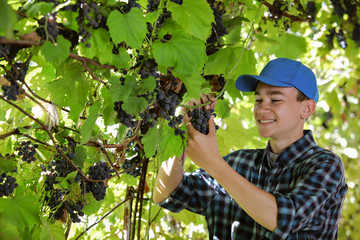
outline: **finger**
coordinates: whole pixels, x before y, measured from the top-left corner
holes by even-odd
[[[190,122],[189,124],[188,122],[187,128],[187,132],[188,138],[192,138],[193,134],[194,136],[195,131],[197,131]]]
[[[217,100],[216,99],[213,101],[212,102],[210,105],[210,109],[211,108],[215,109],[216,103],[217,105]]]
[[[212,114],[209,119],[208,125],[209,127],[209,134],[215,134],[216,132],[216,128],[215,124],[214,117]]]
[[[209,96],[204,94],[205,93],[201,93],[200,97],[201,99],[201,103],[204,104],[202,103],[206,103],[210,102]]]

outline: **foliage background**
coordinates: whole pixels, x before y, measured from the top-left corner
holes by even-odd
[[[315,14],[307,8],[309,0],[285,1],[278,5],[270,1],[220,1],[226,11],[222,18],[228,33],[212,44],[205,45],[214,21],[209,5],[205,0],[197,1],[184,0],[182,6],[169,1],[167,6],[172,15],[151,39],[146,38],[146,22],[153,24],[162,13],[162,8],[154,12],[147,12],[147,1],[138,1],[141,10],[134,8],[125,14],[119,11],[125,3],[113,0],[94,1],[101,7],[103,15],[107,17],[107,27],[92,29],[91,48],[80,42],[73,43],[61,36],[54,42],[23,38],[39,26],[38,20],[48,13],[55,11],[51,1],[11,1],[0,0],[0,43],[21,46],[15,59],[24,62],[32,54],[30,66],[25,81],[30,87],[22,86],[25,92],[20,99],[10,104],[2,98],[0,102],[0,151],[2,155],[11,154],[12,158],[1,158],[1,169],[8,169],[15,164],[19,170],[14,174],[19,185],[12,196],[0,199],[0,237],[6,239],[126,239],[129,228],[125,227],[126,211],[138,209],[132,223],[141,239],[207,239],[205,219],[186,211],[176,214],[161,209],[151,202],[154,179],[161,162],[173,153],[181,151],[181,140],[159,122],[160,131],[151,131],[152,135],[137,135],[144,145],[145,153],[149,159],[147,171],[142,181],[126,174],[111,178],[105,199],[99,202],[88,196],[81,223],[61,222],[48,219],[48,210],[41,207],[41,191],[44,179],[39,166],[50,162],[56,153],[49,136],[31,116],[44,124],[49,113],[39,105],[46,105],[45,99],[55,105],[60,115],[59,132],[50,132],[60,144],[68,136],[79,142],[75,162],[86,172],[91,163],[107,160],[99,145],[89,143],[101,141],[109,145],[124,146],[126,127],[118,123],[113,107],[114,102],[122,98],[136,114],[142,107],[123,95],[124,91],[116,81],[126,70],[137,77],[137,51],[158,62],[158,71],[165,73],[169,67],[185,84],[189,92],[183,100],[199,96],[200,91],[207,91],[209,84],[203,76],[223,76],[226,81],[226,88],[216,108],[219,123],[218,140],[221,153],[225,154],[235,149],[263,147],[267,140],[259,138],[252,116],[253,96],[237,92],[233,83],[238,75],[259,73],[266,62],[275,57],[286,57],[300,60],[314,70],[318,80],[320,97],[316,113],[307,124],[307,128],[312,129],[318,144],[339,154],[344,162],[349,187],[339,228],[339,239],[360,239],[359,147],[360,143],[359,104],[359,9],[357,1],[314,1],[316,8]],[[39,144],[36,163],[28,164],[20,161],[14,153],[19,143],[29,137],[50,145]],[[57,22],[62,23],[64,28],[77,31],[76,14],[58,13]],[[145,190],[141,207],[134,201],[123,202],[129,192],[138,192],[141,187]],[[109,148],[105,149],[114,161],[118,158],[119,149]],[[112,52],[113,46],[126,41],[128,48],[121,48],[117,54]],[[160,40],[168,33],[173,37],[164,45]],[[186,171],[192,171],[197,167],[187,160]],[[215,53],[209,54],[209,48],[217,49]],[[1,65],[8,67],[7,61],[3,59]],[[1,68],[0,72],[3,77],[6,69]],[[26,111],[25,116],[16,106]]]

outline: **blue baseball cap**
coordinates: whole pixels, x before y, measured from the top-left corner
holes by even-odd
[[[279,58],[269,61],[259,75],[242,75],[237,78],[235,85],[237,89],[241,91],[250,92],[255,91],[258,81],[260,81],[269,85],[281,87],[295,87],[304,94],[310,99],[312,99],[317,103],[319,96],[316,78],[312,70],[298,61],[285,58]]]

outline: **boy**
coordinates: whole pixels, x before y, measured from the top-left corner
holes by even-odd
[[[316,145],[311,132],[303,129],[305,121],[313,114],[318,100],[318,90],[315,76],[311,70],[300,62],[284,58],[279,58],[269,62],[259,75],[242,75],[236,81],[236,87],[241,91],[255,91],[254,116],[260,136],[270,139],[265,149],[244,149],[233,152],[223,158],[218,149],[213,116],[209,121],[209,135],[204,135],[196,131],[191,124],[188,124],[188,141],[186,151],[180,158],[174,157],[163,163],[158,175],[153,196],[154,202],[172,211],[177,212],[185,208],[193,212],[204,215],[207,222],[210,239],[308,239],[325,240],[336,239],[341,210],[347,189],[342,161],[337,155]],[[184,173],[183,161],[187,156],[201,168],[192,173]],[[216,103],[214,98],[203,95],[201,101],[193,101],[195,105],[210,101],[210,107],[214,107]]]

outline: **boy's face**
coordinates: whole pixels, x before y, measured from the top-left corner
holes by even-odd
[[[303,113],[306,101],[302,102],[297,102],[296,97],[299,91],[293,87],[279,87],[273,86],[260,82],[258,82],[255,94],[255,103],[253,111],[259,134],[263,137],[270,137],[270,139],[279,141],[288,141],[290,143],[302,137],[303,133],[303,128],[305,120]]]

